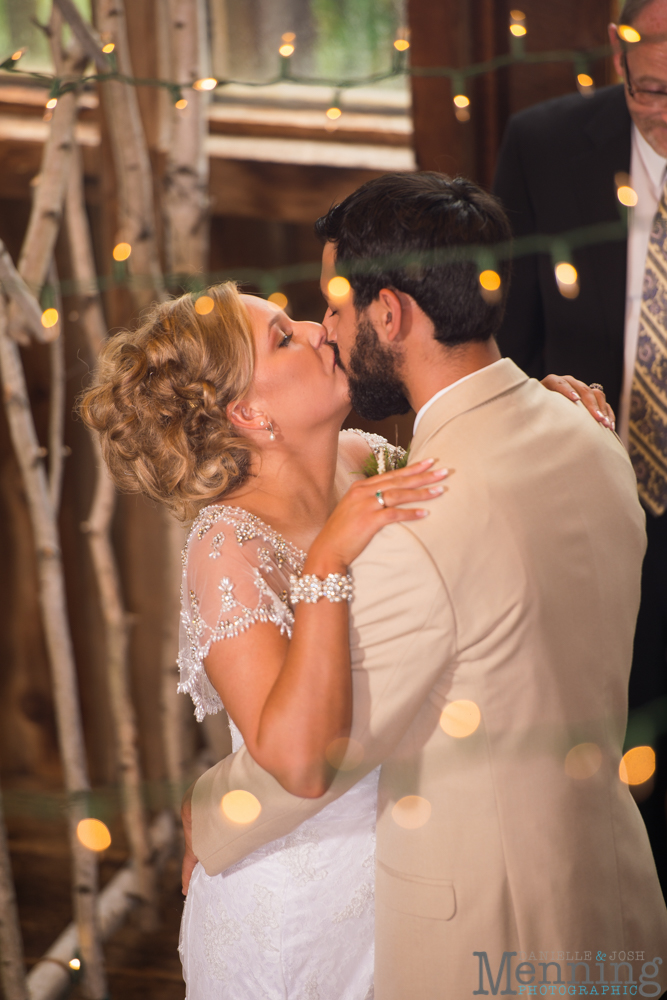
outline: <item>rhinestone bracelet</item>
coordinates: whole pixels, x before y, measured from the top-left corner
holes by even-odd
[[[292,606],[302,601],[306,603],[317,603],[323,597],[334,603],[339,603],[343,601],[351,602],[353,595],[353,581],[349,574],[342,574],[330,573],[324,581],[315,575],[307,575],[298,577],[294,574],[290,575],[290,595]]]

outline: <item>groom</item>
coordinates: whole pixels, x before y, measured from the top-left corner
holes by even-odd
[[[497,201],[470,182],[434,174],[384,176],[363,186],[316,224],[324,245],[321,285],[329,305],[324,322],[349,378],[353,404],[360,414],[377,419],[413,407],[417,414],[410,460],[433,457],[454,471],[446,494],[430,504],[431,517],[384,528],[351,567],[356,591],[350,615],[355,710],[348,759],[321,800],[297,800],[255,764],[245,749],[210,769],[195,785],[192,802],[193,850],[209,874],[219,873],[266,842],[285,835],[380,763],[376,883],[376,1000],[457,1000],[478,995],[634,994],[659,997],[667,985],[667,917],[643,823],[619,769],[626,718],[626,696],[645,536],[632,468],[619,439],[582,409],[551,393],[500,356],[494,337],[502,319],[509,265],[499,265],[501,293],[483,299],[474,263],[414,258],[439,248],[492,245],[509,239],[508,223]],[[227,821],[218,806],[224,793],[242,787],[257,796],[263,809],[254,824],[242,826]],[[328,281],[343,270],[352,286],[347,298],[331,298]]]

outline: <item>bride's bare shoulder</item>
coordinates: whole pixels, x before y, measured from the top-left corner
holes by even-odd
[[[382,439],[377,435],[368,435],[364,432],[353,430],[342,430],[339,436],[338,463],[355,471],[361,470],[364,464],[372,453],[374,441],[368,439],[376,439],[379,443]]]

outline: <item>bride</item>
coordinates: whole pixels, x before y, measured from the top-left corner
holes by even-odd
[[[145,493],[192,523],[183,555],[180,664],[182,690],[191,694],[198,719],[226,707],[235,751],[245,742],[254,759],[296,797],[320,797],[329,785],[352,721],[347,607],[353,591],[347,568],[384,524],[428,516],[427,500],[443,493],[447,470],[432,470],[434,459],[394,469],[399,451],[378,436],[339,429],[350,408],[346,379],[320,323],[294,321],[271,302],[239,293],[232,282],[208,289],[214,309],[202,316],[190,295],[154,307],[139,330],[117,334],[106,344],[92,385],[78,404],[84,420],[98,431],[111,473],[120,489]],[[284,838],[268,845],[221,874],[210,878],[199,864],[184,862],[185,905],[179,946],[189,1000],[367,1000],[373,996],[373,882],[377,772],[373,772]],[[579,391],[596,417],[605,421],[595,396],[584,384],[548,376],[547,385],[574,399]],[[390,470],[369,479],[361,472],[373,456]]]

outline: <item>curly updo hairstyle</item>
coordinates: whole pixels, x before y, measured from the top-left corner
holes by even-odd
[[[195,310],[195,300],[190,294],[154,306],[136,331],[123,331],[111,337],[102,350],[91,387],[80,395],[77,409],[85,423],[99,434],[103,454],[113,479],[122,492],[140,492],[168,506],[181,519],[192,517],[205,502],[218,498],[242,484],[247,477],[253,445],[237,433],[225,414],[227,405],[244,397],[252,379],[254,367],[254,343],[250,321],[235,284],[228,282],[209,288],[206,293],[214,302],[212,310],[203,316]]]

